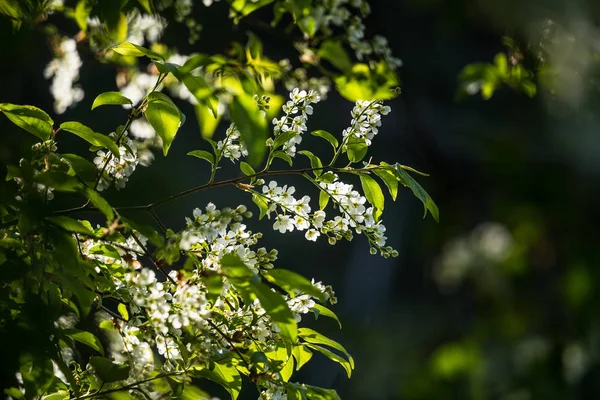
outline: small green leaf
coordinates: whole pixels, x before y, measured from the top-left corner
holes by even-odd
[[[326,207],[330,199],[330,195],[326,192],[322,190],[321,189],[319,196],[319,206],[320,210],[324,210]]]
[[[315,316],[318,319],[317,315],[322,315],[335,320],[339,325],[340,329],[342,329],[342,325],[341,322],[336,314],[325,306],[319,304],[315,304],[312,309],[316,309]]]
[[[196,157],[208,161],[211,165],[214,164],[214,156],[210,153],[208,151],[200,150],[195,150],[188,153],[186,154],[188,155]]]
[[[325,301],[325,295],[318,289],[306,278],[294,272],[284,269],[276,268],[263,275],[268,281],[280,287],[290,294],[294,295],[296,290],[310,295],[317,298],[321,301]]]
[[[348,378],[351,378],[353,368],[347,360],[335,353],[326,348],[319,345],[307,343],[306,345],[307,347],[318,351],[327,357],[331,360],[340,364],[345,370],[347,374]]]
[[[368,147],[365,140],[353,137],[348,141],[347,148],[347,153],[349,161],[355,163],[359,162],[367,155]]]
[[[295,370],[297,371],[301,369],[312,357],[313,353],[309,350],[302,344],[298,344],[293,347],[292,352],[293,356],[296,361],[296,366]]]
[[[54,225],[59,227],[69,232],[81,233],[91,237],[95,236],[93,231],[92,231],[82,223],[75,219],[65,216],[50,216],[45,218],[48,221]]]
[[[126,56],[141,57],[146,56],[152,59],[164,60],[164,58],[159,54],[155,52],[138,45],[126,42],[112,48],[112,50],[119,54]]]
[[[279,158],[285,161],[289,164],[290,168],[293,164],[293,161],[291,157],[286,153],[282,151],[275,151],[273,154],[273,158]]]
[[[247,176],[255,175],[256,173],[254,169],[253,169],[251,165],[243,161],[241,162],[240,163],[240,168],[243,174]]]
[[[334,151],[338,149],[337,148],[339,144],[337,139],[330,133],[326,131],[322,130],[311,131],[311,135],[315,136],[320,137],[328,141],[333,147]]]
[[[70,329],[63,332],[74,340],[84,344],[92,348],[97,351],[104,356],[104,351],[101,343],[99,339],[91,333],[89,332],[74,329]]]
[[[319,157],[316,156],[311,152],[307,150],[300,150],[299,153],[309,158],[311,166],[314,170],[312,171],[315,176],[316,177],[320,176],[323,172],[323,165]]]
[[[2,112],[16,125],[42,140],[47,140],[51,137],[54,122],[47,113],[37,107],[17,105],[6,103],[0,103],[0,111]]]
[[[398,187],[398,180],[393,172],[389,170],[385,169],[373,169],[373,173],[380,177],[387,187],[391,196],[394,201],[397,197]]]
[[[129,376],[130,368],[128,365],[115,363],[109,359],[104,357],[91,357],[89,363],[93,367],[96,374],[104,383],[110,383],[119,381],[127,379]]]
[[[123,303],[119,303],[119,306],[118,304],[117,309],[122,318],[126,321],[130,320],[129,319],[129,314],[127,308],[127,306]]]
[[[145,112],[145,116],[162,140],[163,144],[163,150],[165,157],[170,147],[181,124],[183,123],[182,114],[169,97],[160,92],[153,92],[148,95],[148,105]]]
[[[426,177],[430,176],[429,174],[419,171],[409,166],[398,164],[402,169],[418,174],[422,176],[426,176]],[[382,163],[382,165],[384,164],[386,163]]]
[[[354,362],[353,358],[342,345],[335,341],[309,328],[300,328],[298,331],[299,336],[306,342],[312,344],[326,345],[339,351],[345,355],[348,359],[348,361],[352,369],[354,369]]]
[[[138,0],[138,2],[148,14],[154,14],[155,12],[154,3],[153,5],[153,0]]]
[[[360,179],[365,196],[372,205],[379,210],[384,211],[384,201],[385,199],[382,191],[377,181],[368,175],[360,174]]]
[[[103,148],[108,148],[115,156],[120,157],[119,148],[113,139],[107,136],[95,132],[88,127],[78,122],[72,121],[74,122],[65,122],[60,125],[60,129],[77,135],[91,144]]]
[[[283,132],[276,136],[275,140],[274,138],[273,146],[272,146],[274,150],[277,149],[282,146],[291,139],[299,134],[298,132],[290,130],[290,131]]]
[[[423,202],[424,206],[424,218],[427,214],[427,211],[429,211],[435,220],[439,223],[439,211],[437,206],[433,200],[429,195],[416,180],[402,168],[397,164],[395,165],[398,179],[405,187],[409,187],[417,198]]]
[[[133,101],[124,96],[120,92],[114,91],[110,91],[108,92],[104,92],[97,96],[93,103],[91,108],[92,110],[100,106],[105,105],[119,105],[126,104],[133,105]]]
[[[99,193],[94,190],[88,188],[84,191],[86,195],[92,204],[102,212],[106,217],[108,222],[112,222],[114,219],[114,211],[110,205]]]
[[[261,196],[253,193],[252,196],[252,200],[259,208],[260,213],[259,218],[260,221],[267,213],[269,208],[269,206],[266,200]]]
[[[244,94],[239,94],[233,98],[232,102],[229,107],[230,114],[234,123],[235,123],[249,152],[249,163],[254,166],[258,166],[262,160],[266,150],[265,142],[268,136],[268,129],[266,119],[260,115],[257,105],[251,95]]]

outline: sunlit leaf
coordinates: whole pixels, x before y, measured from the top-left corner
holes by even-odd
[[[97,96],[93,103],[91,108],[92,110],[100,106],[105,105],[121,105],[126,104],[133,105],[133,101],[124,96],[119,92],[113,91],[108,92],[104,92]]]
[[[37,107],[17,105],[6,103],[0,103],[0,111],[2,112],[16,125],[30,133],[43,140],[47,140],[52,134],[52,128],[54,123],[47,113]]]
[[[120,154],[118,146],[112,138],[95,132],[90,128],[78,122],[73,121],[60,124],[60,129],[77,135],[91,144],[103,148],[108,148],[115,156],[120,157]]]

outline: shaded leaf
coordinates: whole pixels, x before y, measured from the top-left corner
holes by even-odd
[[[97,337],[92,334],[92,333],[75,329],[64,330],[65,334],[74,340],[84,344],[92,348],[97,351],[104,356],[104,350],[100,341]]]
[[[51,137],[54,122],[47,113],[37,107],[31,106],[16,105],[7,103],[0,103],[0,110],[16,125],[39,138],[39,139],[46,140]]]

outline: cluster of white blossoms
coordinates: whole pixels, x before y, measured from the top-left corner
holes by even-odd
[[[61,114],[65,112],[68,107],[81,101],[84,96],[84,91],[80,86],[75,84],[79,78],[79,71],[82,65],[81,59],[77,50],[77,44],[74,39],[64,38],[60,44],[59,48],[57,49],[58,57],[53,59],[46,67],[44,71],[44,77],[48,79],[52,78],[52,82],[50,88],[50,92],[55,100],[54,105],[54,109],[56,113]]]
[[[317,104],[320,100],[320,95],[314,90],[307,91],[294,88],[289,96],[290,98],[282,108],[284,114],[280,119],[274,118],[272,122],[274,127],[274,136],[275,141],[280,134],[287,132],[295,132],[297,133],[284,143],[282,150],[291,157],[294,157],[296,153],[296,145],[300,144],[302,140],[301,134],[307,130],[306,123],[308,116],[313,114],[313,108],[311,104]],[[274,138],[270,138],[266,142],[267,146],[273,146],[274,142]]]
[[[130,42],[138,45],[143,46],[145,42],[154,43],[160,39],[167,25],[166,19],[157,15],[142,14],[135,12],[128,15],[128,34],[126,42]]]
[[[220,210],[212,203],[208,203],[204,212],[197,207],[193,212],[194,219],[186,218],[187,226],[181,233],[179,244],[180,249],[186,251],[193,251],[202,256],[202,266],[207,269],[214,270],[220,270],[220,260],[225,254],[234,253],[254,272],[258,272],[259,268],[266,269],[274,268],[272,263],[277,259],[277,250],[268,251],[264,248],[253,249],[262,235],[248,231],[246,225],[242,223],[244,218],[250,218],[253,214],[248,211],[246,206],[241,205],[234,209],[226,207]]]
[[[134,143],[129,139],[124,134],[120,141],[119,150],[119,158],[107,150],[99,150],[96,157],[94,159],[94,163],[98,169],[102,174],[97,187],[98,191],[102,191],[110,187],[112,181],[117,189],[123,189],[130,178],[139,162],[137,155],[137,149]],[[117,138],[114,132],[108,135],[113,138]]]
[[[233,162],[240,159],[243,156],[248,156],[248,151],[243,142],[239,141],[241,136],[239,131],[233,122],[229,127],[226,132],[226,136],[224,140],[218,141],[216,146],[218,151],[222,153],[222,157],[227,157]]]
[[[306,195],[299,199],[294,197],[295,187],[285,185],[281,188],[276,181],[270,181],[268,185],[264,185],[264,181],[260,180],[256,184],[263,184],[261,193],[256,193],[268,201],[267,215],[270,219],[271,213],[276,213],[273,228],[281,233],[291,232],[295,229],[299,231],[306,231],[305,236],[306,240],[315,241],[322,234],[328,236],[330,245],[343,238],[349,240],[353,239],[353,231],[358,234],[364,233],[368,238],[372,253],[379,251],[385,256],[394,256],[398,253],[390,247],[386,247],[385,227],[381,222],[376,220],[374,207],[366,207],[366,198],[357,191],[353,189],[353,185],[341,182],[337,175],[333,174],[334,178],[330,183],[320,182],[321,189],[329,196],[341,213],[330,220],[326,220],[326,213],[322,209],[311,214],[310,197]]]
[[[343,130],[342,134],[344,138],[345,148],[352,138],[364,140],[367,146],[371,146],[371,141],[378,132],[378,129],[381,125],[381,115],[387,115],[391,110],[389,106],[385,106],[379,101],[363,101],[359,100],[356,103],[351,113],[352,118],[350,127]]]
[[[149,73],[139,72],[124,86],[119,89],[122,95],[130,99],[134,105],[138,103],[152,90],[156,83],[158,78],[157,76]],[[124,104],[122,108],[130,108],[130,104]],[[160,87],[156,89],[160,91]]]

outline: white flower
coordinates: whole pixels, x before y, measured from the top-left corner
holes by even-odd
[[[52,60],[46,67],[44,71],[44,77],[47,79],[53,77],[52,83],[50,87],[50,91],[55,100],[54,107],[56,113],[61,114],[65,112],[68,107],[81,101],[84,96],[83,90],[78,86],[73,84],[79,79],[79,70],[82,66],[82,62],[77,51],[77,45],[75,39],[65,39],[61,42],[59,51],[60,56]]]
[[[313,229],[308,229],[305,235],[305,238],[308,240],[316,242],[317,238],[321,235],[320,234],[317,230]]]
[[[280,233],[284,233],[289,230],[290,232],[294,230],[294,224],[292,218],[290,217],[291,216],[279,214],[281,215],[277,215],[276,220],[273,226],[274,231],[279,229]]]

